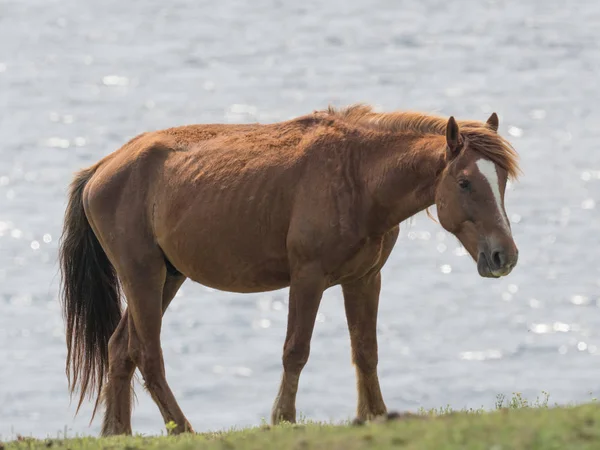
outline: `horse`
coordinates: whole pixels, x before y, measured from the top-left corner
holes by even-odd
[[[81,389],[76,415],[85,397],[96,397],[92,421],[101,402],[105,408],[101,435],[131,434],[132,378],[137,367],[147,389],[173,433],[194,432],[167,383],[160,339],[162,317],[183,282],[188,278],[209,288],[236,293],[258,293],[289,287],[287,329],[282,354],[282,376],[271,414],[271,424],[296,421],[296,395],[302,370],[308,360],[313,327],[324,290],[341,285],[350,338],[352,362],[356,370],[357,420],[371,420],[387,413],[378,378],[377,318],[382,269],[397,241],[400,223],[435,204],[440,225],[457,238],[471,256],[481,277],[496,278],[509,275],[518,262],[518,252],[503,202],[507,181],[519,177],[518,153],[498,132],[499,119],[495,112],[485,122],[407,111],[377,112],[363,103],[340,108],[330,107],[282,122],[263,124],[195,124],[142,133],[91,166],[76,172],[70,185],[60,245],[61,299],[66,327],[66,372],[71,396]],[[123,295],[128,299],[124,312],[120,305]]]

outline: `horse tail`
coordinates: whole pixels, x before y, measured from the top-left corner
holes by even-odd
[[[121,318],[120,289],[117,274],[92,229],[85,212],[83,196],[86,185],[97,169],[98,164],[76,174],[70,188],[59,252],[61,275],[61,288],[63,312],[66,325],[66,338],[67,348],[66,371],[71,397],[79,384],[81,393],[76,412],[77,414],[87,393],[96,391],[96,399],[92,420],[96,411],[105,379],[108,373],[108,343]]]

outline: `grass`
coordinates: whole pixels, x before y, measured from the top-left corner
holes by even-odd
[[[180,450],[282,450],[286,449],[301,450],[319,449],[331,450],[392,449],[436,449],[469,450],[473,449],[504,450],[567,449],[571,450],[600,448],[600,409],[594,401],[580,406],[548,406],[548,394],[530,403],[518,394],[509,399],[499,395],[495,411],[473,410],[454,411],[447,407],[428,411],[422,410],[415,414],[398,415],[390,414],[388,418],[374,421],[366,424],[348,423],[338,425],[306,422],[298,425],[285,424],[274,427],[267,426],[224,432],[174,436],[144,436],[101,438],[86,437],[61,440],[39,440],[23,438],[0,445],[0,449],[9,450],[25,449],[116,450],[155,449]]]

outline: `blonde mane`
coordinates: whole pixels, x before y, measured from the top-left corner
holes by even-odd
[[[392,132],[410,132],[424,134],[446,135],[447,118],[410,111],[386,112],[374,112],[371,106],[358,104],[339,109],[330,106],[326,112],[354,124]],[[481,121],[462,120],[457,121],[461,134],[467,141],[469,146],[506,170],[510,178],[516,179],[520,173],[517,153],[509,142]]]

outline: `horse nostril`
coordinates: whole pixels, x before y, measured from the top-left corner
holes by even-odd
[[[503,267],[505,259],[504,254],[501,250],[497,250],[493,251],[491,256],[492,262],[495,268],[499,268]]]

